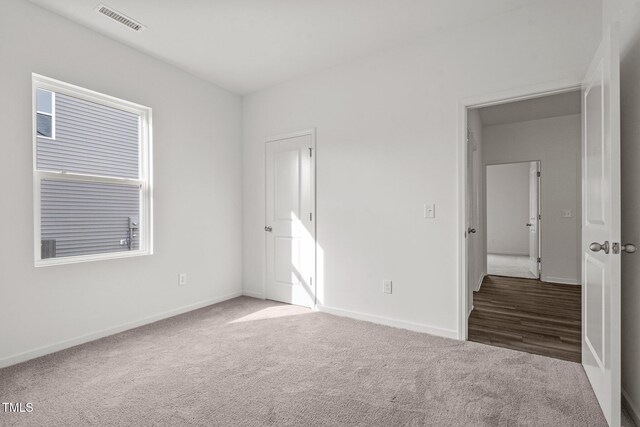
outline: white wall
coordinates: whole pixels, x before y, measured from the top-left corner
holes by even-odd
[[[640,246],[640,223],[638,219],[640,176],[638,165],[640,158],[640,148],[638,142],[640,138],[640,126],[638,120],[640,113],[640,0],[604,0],[603,5],[603,28],[613,22],[621,22],[621,165],[622,205],[622,237],[625,242],[632,242]],[[624,402],[632,414],[636,423],[640,424],[640,288],[640,260],[637,254],[622,257],[622,385]]]
[[[264,266],[264,139],[269,136],[312,127],[317,127],[317,236],[323,257],[320,267],[323,278],[320,304],[397,321],[454,337],[458,328],[458,240],[457,164],[458,103],[462,98],[559,80],[580,81],[594,52],[600,32],[600,4],[575,0],[536,3],[531,9],[521,9],[450,32],[436,34],[423,41],[316,73],[244,98],[244,247],[243,288],[254,295],[263,294]],[[436,203],[436,219],[423,219],[423,203]],[[393,279],[394,294],[382,294],[382,279]]]
[[[621,133],[622,237],[625,243],[630,241],[640,247],[640,223],[639,219],[640,202],[640,134],[640,28],[636,26],[634,40],[623,55],[621,65]],[[640,252],[633,255],[622,254],[622,386],[626,404],[635,415],[636,422],[640,423]]]
[[[499,165],[486,165],[486,208],[487,230],[487,253],[492,254],[515,255],[529,256],[529,230],[526,226],[529,219],[529,170],[530,162]]]
[[[564,283],[580,283],[581,198],[580,171],[581,141],[580,114],[553,118],[483,127],[484,158],[485,164],[490,164],[525,161],[541,161],[541,211],[542,219],[540,223],[542,270],[541,279],[545,281]],[[570,209],[574,215],[570,218],[561,218],[562,209]]]
[[[0,210],[0,319],[0,366],[56,349],[195,305],[207,303],[241,293],[241,99],[236,96],[24,1],[4,0],[0,5],[0,125],[2,131],[2,154],[0,158],[2,206]],[[154,189],[155,253],[151,256],[50,267],[34,268],[33,253],[31,72],[37,73],[152,107],[154,124]],[[188,272],[188,286],[177,288],[179,272]]]

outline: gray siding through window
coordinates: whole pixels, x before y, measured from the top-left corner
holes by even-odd
[[[37,166],[39,170],[65,171],[95,175],[112,176],[137,179],[139,175],[139,116],[132,113],[73,97],[57,93],[55,99],[55,140],[37,137]]]
[[[41,199],[41,237],[42,259],[129,251],[140,249],[139,230],[129,227],[134,221],[138,227],[141,207],[141,191],[138,185],[97,182],[88,177],[82,181],[46,178],[40,181]],[[38,170],[74,173],[109,177],[139,179],[140,173],[140,117],[136,114],[62,94],[56,92],[54,116],[55,140],[38,137],[36,158]]]
[[[129,217],[138,218],[140,210],[140,191],[137,186],[54,180],[44,179],[41,183],[41,240],[46,241],[55,240],[55,257],[61,257],[123,251],[129,251],[127,244],[120,243],[128,237]],[[139,235],[132,240],[132,250],[139,249]]]

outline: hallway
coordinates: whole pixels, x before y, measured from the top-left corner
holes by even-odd
[[[486,276],[479,292],[474,292],[474,308],[469,318],[469,340],[477,342],[580,363],[581,359],[581,286],[548,283],[535,280],[508,277]]]
[[[530,270],[530,262],[528,256],[505,255],[491,254],[487,254],[487,270],[489,275],[526,278],[533,279],[538,279]]]

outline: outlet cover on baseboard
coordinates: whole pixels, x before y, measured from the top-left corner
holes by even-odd
[[[179,276],[179,281],[178,286],[185,286],[187,283],[187,273],[180,273]]]
[[[392,294],[392,281],[390,280],[383,280],[383,292],[388,294]]]

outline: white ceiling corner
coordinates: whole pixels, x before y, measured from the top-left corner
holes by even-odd
[[[231,0],[29,0],[34,3],[227,89],[240,94],[247,94],[311,72],[397,46],[409,43],[433,33],[476,22],[526,6],[541,0],[255,0]],[[144,32],[137,33],[95,12],[100,2],[148,26]]]

